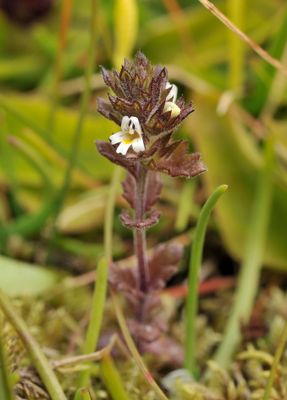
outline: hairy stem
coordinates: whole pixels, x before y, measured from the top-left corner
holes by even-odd
[[[145,293],[148,291],[149,277],[149,273],[146,253],[146,233],[145,228],[134,228],[134,239],[135,253],[137,258],[138,264],[139,289]],[[137,222],[141,222],[143,220],[145,212],[144,208],[146,193],[146,188],[147,170],[139,163],[139,177],[136,181],[136,185],[135,212],[135,217]]]

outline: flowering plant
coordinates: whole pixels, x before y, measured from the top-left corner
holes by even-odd
[[[132,215],[128,212],[121,213],[121,221],[125,226],[134,230],[134,245],[137,258],[137,268],[120,268],[113,263],[110,272],[110,283],[114,289],[124,294],[133,311],[133,316],[129,321],[131,331],[141,351],[154,353],[161,352],[164,346],[167,361],[182,359],[181,350],[164,333],[168,326],[159,314],[160,306],[159,291],[165,286],[166,282],[175,272],[182,253],[182,247],[178,245],[159,245],[148,258],[146,249],[146,229],[158,222],[160,213],[152,208],[159,197],[162,186],[157,172],[165,173],[171,176],[193,177],[207,170],[200,159],[199,153],[188,153],[188,142],[182,140],[172,141],[172,135],[181,123],[193,110],[192,104],[185,104],[183,97],[177,98],[177,87],[169,82],[166,68],[159,65],[153,66],[142,53],[138,52],[133,62],[125,60],[120,72],[102,69],[103,78],[106,84],[112,91],[108,100],[98,99],[98,111],[107,118],[114,120],[122,129],[110,136],[110,142],[96,141],[98,151],[112,162],[125,168],[129,174],[123,184],[123,196],[134,211]]]

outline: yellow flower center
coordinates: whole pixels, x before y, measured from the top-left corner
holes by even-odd
[[[124,144],[130,144],[136,139],[140,138],[140,134],[136,132],[134,134],[128,133],[125,134],[125,136],[122,141],[123,141]]]

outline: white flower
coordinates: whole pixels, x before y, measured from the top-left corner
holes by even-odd
[[[166,86],[166,90],[167,89],[171,88],[166,100],[166,102],[164,108],[164,112],[166,112],[170,111],[171,113],[171,117],[173,117],[173,118],[179,115],[181,111],[181,110],[175,102],[176,102],[178,91],[177,86],[174,84],[169,83],[171,82],[167,82]]]
[[[110,140],[113,145],[119,143],[116,152],[125,156],[130,146],[132,146],[133,150],[137,153],[145,150],[145,148],[142,136],[142,130],[138,118],[133,116],[132,117],[124,116],[121,123],[121,131],[118,132],[110,136]]]

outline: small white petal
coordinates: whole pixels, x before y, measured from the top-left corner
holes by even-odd
[[[137,153],[145,150],[145,148],[144,143],[142,137],[141,137],[139,138],[138,138],[134,140],[133,140],[132,144],[133,150]]]
[[[176,85],[175,84],[171,84],[168,82],[167,81],[166,88],[167,89],[171,88],[171,89],[167,97],[166,101],[175,102],[177,98],[178,93],[178,89]]]
[[[174,102],[166,102],[164,108],[164,112],[166,112],[170,111],[171,113],[171,117],[175,118],[176,117],[180,114],[181,110]]]
[[[172,84],[168,81],[166,84],[165,89],[168,89],[172,87]]]
[[[120,131],[119,132],[112,134],[109,138],[112,144],[116,144],[121,142],[125,135],[126,134]]]
[[[130,117],[131,122],[133,123],[135,127],[135,131],[141,135],[142,135],[142,130],[140,124],[140,123],[137,117],[131,116],[133,117]]]
[[[131,144],[126,144],[128,143],[121,142],[116,151],[118,153],[123,155],[127,155],[126,154]]]
[[[130,118],[128,116],[124,116],[122,119],[121,126],[122,131],[124,132],[128,132],[129,130],[129,124]]]

